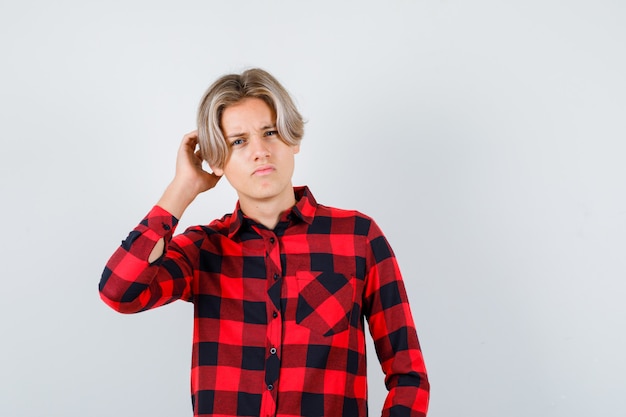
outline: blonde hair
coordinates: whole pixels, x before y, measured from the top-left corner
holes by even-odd
[[[208,162],[211,167],[223,168],[228,156],[229,150],[221,128],[221,120],[224,110],[228,107],[238,103],[246,98],[258,98],[264,101],[274,112],[276,116],[276,128],[282,141],[289,145],[294,146],[299,144],[304,134],[304,121],[294,104],[288,92],[272,75],[265,71],[257,68],[247,70],[240,74],[231,74],[223,76],[214,82],[205,93],[199,105],[197,118],[199,146],[202,158]]]

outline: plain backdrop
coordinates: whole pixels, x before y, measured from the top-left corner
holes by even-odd
[[[0,204],[3,237],[0,246],[0,415],[10,417],[191,416],[189,392],[192,306],[183,302],[137,315],[116,314],[100,301],[97,286],[103,267],[120,242],[156,202],[173,175],[176,150],[183,134],[195,128],[195,112],[202,93],[219,75],[255,66],[269,70],[289,89],[308,122],[301,152],[296,158],[295,184],[308,184],[320,203],[361,211],[374,217],[389,239],[401,264],[432,385],[430,417],[623,416],[626,411],[626,306],[626,142],[626,3],[618,0],[530,0],[511,2],[479,0],[303,1],[3,1],[0,5]],[[178,228],[204,223],[233,210],[237,197],[225,180],[214,190],[197,198]],[[370,414],[379,415],[386,391],[371,343],[369,348]]]

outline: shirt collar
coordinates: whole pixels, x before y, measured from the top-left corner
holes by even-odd
[[[291,214],[308,224],[312,224],[318,204],[307,186],[294,187],[294,192],[296,203],[287,214]],[[231,238],[238,233],[246,220],[246,216],[241,210],[239,201],[237,201],[235,209],[231,217],[231,224],[230,222],[228,237]]]

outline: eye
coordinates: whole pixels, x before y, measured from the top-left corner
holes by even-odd
[[[233,140],[230,144],[231,147],[239,146],[244,144],[244,139],[240,138]]]
[[[266,131],[264,135],[267,137],[268,136],[274,136],[278,135],[278,131],[276,130],[268,130],[270,131]]]

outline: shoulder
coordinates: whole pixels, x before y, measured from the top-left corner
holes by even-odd
[[[232,214],[227,214],[220,218],[212,221],[208,224],[191,226],[186,228],[184,232],[179,235],[179,238],[184,237],[193,241],[218,239],[222,237],[228,236],[232,221]]]
[[[339,208],[318,204],[315,214],[314,220],[314,224],[323,222],[330,223],[334,226],[334,228],[346,230],[350,228],[352,234],[357,235],[366,236],[370,235],[372,231],[379,230],[374,220],[369,216],[361,212],[356,210]]]

